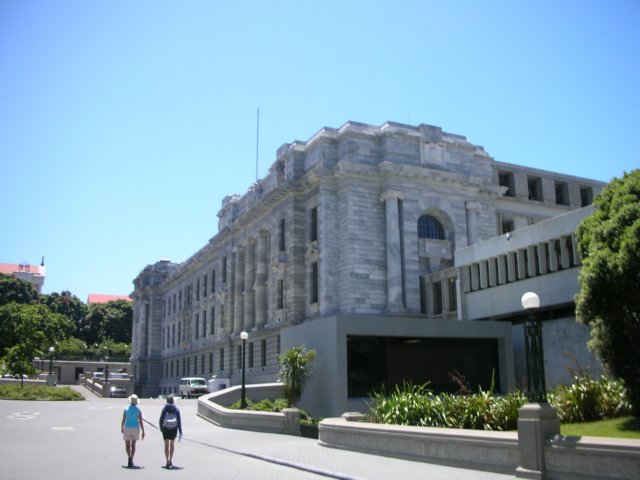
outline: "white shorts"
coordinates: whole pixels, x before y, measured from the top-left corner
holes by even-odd
[[[139,440],[140,436],[140,429],[139,427],[135,427],[131,428],[125,427],[123,433],[123,439],[126,441]]]

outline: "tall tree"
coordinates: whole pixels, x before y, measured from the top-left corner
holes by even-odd
[[[35,303],[38,299],[38,293],[30,283],[12,276],[0,274],[0,305],[5,305],[12,302],[24,304]]]
[[[48,306],[53,312],[63,314],[71,319],[78,330],[88,310],[88,308],[79,298],[68,291],[63,291],[60,293],[53,293],[40,296],[40,302]]]
[[[5,355],[5,350],[26,341],[25,332],[38,331],[38,348],[44,351],[58,342],[67,338],[73,333],[74,328],[73,323],[68,317],[51,311],[46,305],[38,304],[20,304],[13,302],[6,305],[0,306],[0,355]],[[37,328],[30,328],[35,324]]]
[[[89,344],[101,343],[108,339],[121,343],[130,343],[133,317],[133,312],[131,303],[124,300],[116,300],[101,304],[93,304],[89,306],[88,311],[84,319],[79,336]]]
[[[576,312],[579,320],[591,325],[591,339],[589,344],[610,373],[623,381],[627,389],[636,416],[640,415],[640,306],[640,170],[634,170],[620,178],[614,178],[594,201],[595,209],[593,214],[583,220],[577,230],[578,246],[583,265],[579,278],[581,290],[576,298]]]

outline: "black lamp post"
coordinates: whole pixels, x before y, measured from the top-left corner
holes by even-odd
[[[243,409],[247,407],[246,399],[245,376],[245,345],[249,335],[244,330],[240,335],[242,342],[242,376],[241,399],[241,408]]]
[[[55,350],[53,346],[50,346],[48,350],[49,352],[49,375],[52,375],[53,371],[53,355]]]
[[[109,361],[109,355],[105,356],[105,384],[109,383],[108,382],[109,368],[108,360]]]
[[[526,292],[521,298],[522,305],[528,314],[524,324],[525,353],[526,357],[528,397],[529,402],[547,403],[542,334],[542,328],[540,319],[535,317],[535,311],[540,307],[540,300],[537,294],[530,292]]]

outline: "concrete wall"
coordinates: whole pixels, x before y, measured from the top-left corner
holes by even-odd
[[[277,433],[295,435],[300,435],[300,414],[298,409],[286,409],[281,412],[264,412],[226,408],[241,399],[241,387],[237,386],[210,394],[198,397],[197,411],[198,415],[206,420],[223,427],[271,433]],[[246,386],[246,398],[256,402],[263,399],[270,399],[283,398],[283,385],[279,383]]]
[[[349,398],[347,382],[347,335],[431,337],[440,338],[497,338],[499,347],[500,375],[500,383],[505,391],[511,391],[515,386],[515,381],[512,352],[511,324],[502,322],[466,322],[433,320],[417,317],[403,317],[355,316],[327,317],[313,321],[305,322],[282,331],[283,352],[298,344],[317,351],[317,356],[312,365],[312,380],[304,392],[299,406],[313,416],[320,417],[334,416],[347,411],[366,411],[366,398]]]
[[[487,432],[483,431],[373,424],[356,421],[349,421],[345,418],[330,418],[319,422],[319,441],[322,445],[421,461],[509,474],[514,474],[519,462],[517,432]],[[559,436],[544,443],[544,479],[555,480],[579,479],[584,480],[637,480],[640,469],[640,440],[599,438],[593,437],[565,437]]]

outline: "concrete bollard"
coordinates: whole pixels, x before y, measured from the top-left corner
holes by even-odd
[[[527,403],[520,409],[518,421],[519,465],[516,471],[516,478],[522,478],[540,480],[545,478],[544,451],[545,442],[560,433],[560,425],[556,410],[547,403]]]
[[[301,436],[300,421],[300,413],[299,409],[291,408],[288,408],[281,410],[285,417],[284,433],[290,435]]]

